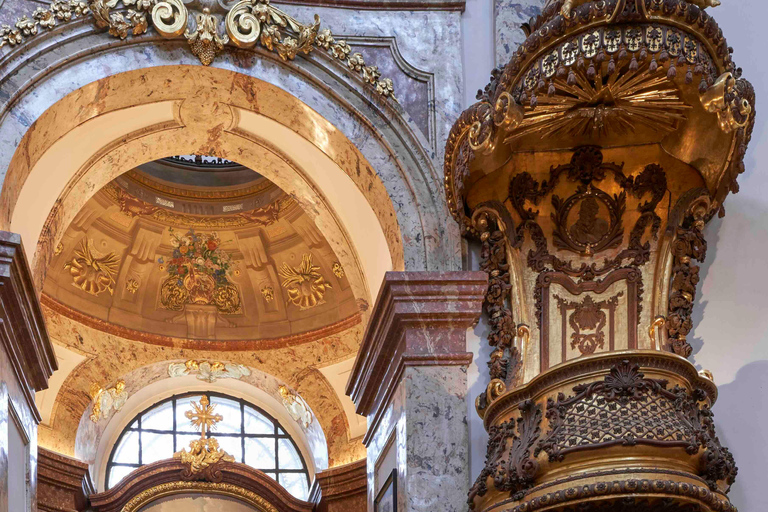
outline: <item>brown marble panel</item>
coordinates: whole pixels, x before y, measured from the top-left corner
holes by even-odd
[[[310,500],[316,503],[315,512],[364,512],[367,508],[367,476],[366,459],[357,462],[327,470],[317,474],[310,495]]]
[[[38,500],[38,510],[45,512],[80,512],[86,510],[88,506],[88,497],[95,492],[90,476],[87,464],[79,461],[39,447],[38,456],[38,473],[39,483],[37,496]]]

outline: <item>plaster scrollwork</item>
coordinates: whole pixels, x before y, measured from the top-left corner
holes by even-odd
[[[32,14],[20,17],[13,25],[0,25],[0,47],[21,45],[44,30],[51,30],[60,23],[64,23],[91,15],[97,28],[106,29],[111,36],[125,40],[129,35],[137,36],[147,33],[151,25],[163,38],[174,39],[183,37],[188,41],[191,52],[205,65],[209,65],[228,44],[240,48],[251,48],[258,44],[270,51],[276,52],[283,60],[293,60],[299,54],[308,54],[318,49],[324,51],[334,59],[345,63],[351,71],[383,97],[395,99],[393,83],[390,78],[382,78],[377,66],[367,64],[361,53],[355,52],[345,40],[336,40],[329,29],[320,29],[320,18],[316,14],[311,24],[302,23],[270,4],[270,0],[242,0],[231,5],[219,2],[210,4],[195,0],[186,4],[181,0],[55,0],[48,8],[38,7]],[[192,6],[195,23],[190,25],[188,5]],[[211,12],[212,8],[221,11],[221,17]],[[223,22],[227,33],[222,33],[219,27]]]

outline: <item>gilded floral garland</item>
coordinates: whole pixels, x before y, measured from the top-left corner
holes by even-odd
[[[47,8],[39,7],[31,14],[20,17],[13,25],[0,26],[0,46],[16,46],[35,36],[43,30],[51,30],[59,23],[65,23],[91,14],[97,28],[107,29],[110,35],[122,39],[147,33],[150,23],[160,35],[169,39],[184,37],[189,43],[191,51],[205,65],[209,65],[218,53],[228,45],[249,49],[259,44],[268,50],[276,52],[282,60],[293,60],[300,53],[308,54],[319,48],[346,65],[366,83],[371,85],[379,95],[395,99],[392,79],[382,78],[377,66],[367,65],[362,54],[353,51],[345,40],[336,40],[329,29],[320,29],[320,18],[315,14],[313,24],[304,24],[270,4],[270,0],[242,0],[231,7],[224,18],[226,34],[219,34],[220,18],[210,12],[207,7],[195,14],[195,25],[190,27],[188,9],[181,0],[56,0]]]

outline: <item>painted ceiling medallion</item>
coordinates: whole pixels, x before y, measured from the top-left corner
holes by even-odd
[[[191,230],[181,237],[170,227],[171,241],[173,248],[172,259],[168,260],[166,269],[169,277],[161,285],[161,303],[167,310],[182,311],[187,304],[202,305],[215,305],[220,313],[235,314],[242,311],[241,300],[239,292],[229,279],[232,272],[232,256],[221,248],[221,240],[215,232],[210,234],[201,234]],[[158,263],[165,264],[165,260],[161,257]]]
[[[106,291],[112,294],[119,265],[119,258],[112,252],[101,256],[92,249],[92,242],[85,238],[77,250],[76,248],[73,258],[64,265],[65,270],[69,271],[73,279],[73,284],[89,294],[98,295]]]
[[[284,280],[282,285],[286,290],[290,301],[302,310],[309,309],[321,304],[325,303],[324,297],[327,289],[331,288],[319,271],[320,267],[313,264],[312,254],[304,254],[300,267],[296,268],[290,266],[285,262],[279,271],[280,275]]]
[[[111,36],[124,39],[129,35],[138,36],[147,32],[151,24],[162,37],[170,39],[186,38],[194,55],[205,65],[209,65],[223,48],[228,45],[249,49],[257,44],[276,53],[284,60],[293,60],[299,53],[308,54],[317,49],[325,50],[329,55],[345,64],[381,96],[395,99],[392,79],[382,78],[377,66],[366,65],[361,53],[352,53],[349,45],[343,40],[335,40],[329,29],[319,30],[320,20],[315,14],[313,24],[303,24],[270,4],[269,0],[241,0],[225,11],[217,2],[205,2],[194,0],[187,4],[181,0],[90,0],[86,2],[74,0],[55,0],[48,8],[39,7],[30,15],[21,16],[13,26],[3,25],[0,29],[0,47],[5,45],[16,46],[37,35],[43,29],[51,31],[58,24],[91,15],[96,26],[107,30]],[[227,34],[220,34],[218,27],[222,19],[211,12],[211,8],[221,9]],[[193,10],[195,25],[190,27],[188,4]]]
[[[220,379],[230,378],[235,379],[239,379],[252,373],[246,366],[238,364],[226,363],[218,361],[205,361],[189,360],[183,363],[170,363],[168,369],[168,373],[170,377],[178,377],[195,374],[199,380],[213,383]]]
[[[211,466],[221,461],[234,462],[234,458],[219,447],[218,441],[211,437],[206,437],[206,433],[215,429],[216,424],[222,421],[223,417],[219,414],[214,414],[215,405],[211,405],[207,396],[203,395],[198,402],[190,402],[192,409],[186,412],[185,416],[189,419],[192,426],[201,429],[201,437],[190,442],[188,452],[185,448],[172,456],[188,466],[188,472],[192,475],[201,473]]]

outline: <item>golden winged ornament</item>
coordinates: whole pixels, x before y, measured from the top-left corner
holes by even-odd
[[[286,290],[290,301],[302,310],[310,309],[325,302],[324,297],[326,291],[332,287],[320,273],[320,267],[313,264],[312,254],[304,254],[301,265],[297,268],[292,267],[284,262],[278,273],[283,279],[282,285]]]
[[[73,278],[73,284],[89,294],[97,295],[107,290],[112,295],[114,288],[115,280],[118,270],[120,261],[117,255],[112,252],[105,255],[99,255],[92,249],[90,240],[84,239],[74,253],[73,258],[64,265],[64,269],[69,271]]]

